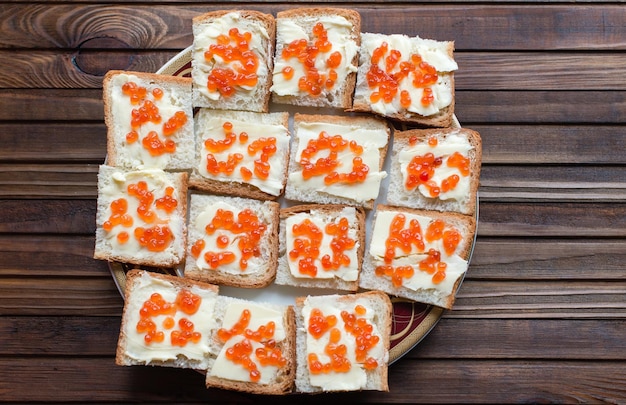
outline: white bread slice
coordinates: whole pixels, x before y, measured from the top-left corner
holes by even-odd
[[[206,370],[217,354],[211,351],[211,337],[216,327],[213,314],[218,296],[218,287],[213,285],[173,276],[137,269],[128,271],[126,287],[124,293],[125,300],[115,360],[116,364],[121,366],[144,365]],[[142,318],[140,312],[147,301],[156,302],[151,297],[156,293],[173,308],[173,312],[166,313],[159,311],[152,312],[145,320],[153,322],[157,333],[163,333],[163,341],[146,342],[147,331],[138,332],[138,324]],[[179,321],[184,318],[194,323],[191,332],[201,333],[199,341],[195,342],[188,340],[185,345],[172,344],[172,332],[181,332]],[[196,312],[186,311],[177,302],[177,298],[182,291],[193,294],[186,296],[200,300]],[[164,322],[169,316],[174,322],[169,328]]]
[[[275,321],[275,333],[272,337],[275,341],[275,348],[279,350],[282,357],[285,361],[283,365],[270,369],[262,368],[254,350],[250,358],[257,366],[261,373],[261,380],[257,382],[250,381],[246,371],[241,364],[235,364],[227,360],[227,363],[220,363],[213,361],[209,370],[206,375],[206,386],[257,394],[274,395],[280,395],[292,392],[294,384],[296,368],[296,336],[295,313],[293,306],[250,301],[221,295],[218,299],[214,316],[218,327],[211,338],[212,352],[218,353],[230,347],[232,343],[222,341],[219,337],[217,331],[221,328],[229,330],[233,324],[224,325],[225,320],[231,320],[234,313],[239,320],[241,307],[250,310],[250,323],[247,328],[253,332],[258,330],[261,325],[266,326],[276,315],[280,316],[280,321]],[[227,376],[221,374],[224,370],[224,365],[228,365]],[[284,336],[278,336],[279,330],[284,331]],[[234,339],[241,339],[242,337],[235,334]],[[269,338],[265,338],[262,342],[268,342]]]
[[[281,285],[290,285],[299,287],[320,288],[356,292],[358,288],[358,278],[361,269],[363,253],[365,246],[365,234],[366,230],[365,217],[365,212],[362,208],[331,204],[323,205],[309,204],[290,207],[281,209],[280,216],[280,229],[279,234],[280,244],[278,269],[275,283]],[[290,267],[294,266],[296,274],[300,274],[297,269],[298,263],[290,259],[289,254],[293,247],[287,245],[287,236],[291,232],[286,225],[287,219],[295,217],[315,221],[321,221],[318,227],[324,234],[328,245],[321,244],[319,254],[315,260],[318,274],[323,273],[336,274],[330,278],[295,276]],[[325,228],[329,224],[339,224],[342,217],[348,221],[348,237],[356,244],[351,249],[347,249],[344,253],[348,257],[352,256],[349,266],[342,266],[336,270],[324,270],[320,260],[326,253],[332,257],[331,243],[333,242],[333,236],[327,234]],[[344,272],[348,269],[355,273],[355,278],[348,277]]]
[[[265,112],[269,111],[270,89],[272,81],[273,60],[276,29],[275,20],[272,15],[252,10],[224,10],[210,12],[194,17],[192,21],[192,27],[194,39],[192,55],[193,107],[209,107],[215,109],[238,110]],[[225,73],[234,75],[253,75],[256,79],[255,83],[246,83],[246,80],[231,83],[233,94],[224,87],[224,80],[221,76]],[[235,55],[232,60],[225,60],[221,51],[214,47],[223,45]],[[209,79],[222,83],[216,89],[208,87]],[[238,37],[247,35],[251,34],[249,40],[241,41]],[[226,43],[220,43],[220,35],[227,39]],[[233,35],[232,29],[238,30],[238,35]],[[244,68],[248,62],[252,64],[249,69]],[[205,56],[205,52],[210,52],[209,60]],[[256,57],[256,64],[252,62]]]
[[[314,393],[369,390],[388,391],[388,368],[390,339],[392,323],[392,305],[389,296],[379,291],[371,291],[352,294],[312,296],[296,298],[297,349],[296,392],[305,393]],[[355,314],[355,308],[358,304],[366,309],[365,315],[357,315],[357,318],[365,317],[368,323],[374,327],[372,335],[377,335],[379,339],[378,353],[367,353],[376,359],[378,366],[364,372],[365,376],[354,374],[364,369],[353,360],[349,373],[331,372],[327,374],[331,381],[322,382],[321,386],[311,380],[312,375],[308,364],[309,346],[312,342],[318,342],[311,352],[318,354],[318,358],[323,364],[328,361],[321,348],[328,340],[330,333],[325,333],[317,340],[308,333],[309,323],[309,318],[304,319],[306,310],[319,309],[325,317],[335,316],[337,322],[335,326],[341,333],[341,339],[339,344],[346,344],[349,356],[354,355],[354,337],[344,330],[341,312],[346,311],[351,314]]]
[[[278,12],[276,17],[277,27],[276,47],[273,76],[272,99],[273,103],[315,107],[348,108],[352,105],[352,100],[356,79],[356,71],[358,64],[358,52],[360,41],[361,16],[356,10],[322,7],[314,8],[299,8]],[[309,68],[295,56],[283,53],[294,41],[305,40],[310,48],[321,38],[314,33],[314,25],[322,23],[327,33],[328,40],[332,45],[331,50],[321,50],[318,55],[308,54],[314,56],[315,64]],[[332,64],[328,66],[327,61],[334,52],[338,52],[342,55],[340,64],[336,67]],[[300,78],[309,80],[317,89],[304,90],[299,87]],[[289,79],[282,73],[285,67],[293,68],[294,75]],[[326,82],[329,78],[333,83],[327,86]],[[336,78],[331,79],[332,74],[336,74]]]
[[[386,175],[382,168],[389,144],[390,128],[386,121],[376,117],[359,116],[309,115],[295,113],[294,119],[294,136],[289,164],[289,174],[285,191],[285,198],[295,201],[324,204],[340,204],[358,206],[371,210],[379,193],[381,181]],[[302,175],[303,167],[302,151],[306,149],[311,139],[318,139],[323,131],[331,138],[338,134],[346,141],[354,140],[358,146],[363,147],[363,153],[359,155],[347,146],[338,156],[339,164],[335,171],[342,174],[350,174],[355,157],[360,157],[369,170],[363,182],[339,182],[327,185],[324,180],[326,174],[316,175],[305,181]],[[320,152],[309,158],[310,163],[322,162],[331,152],[326,148],[321,148]]]
[[[152,73],[112,70],[105,75],[103,82],[103,96],[105,123],[107,127],[107,165],[129,168],[158,168],[166,170],[191,170],[194,153],[194,136],[193,113],[191,99],[191,79],[182,77],[162,75]],[[133,114],[145,114],[152,109],[155,105],[159,116],[141,123],[131,124]],[[123,92],[123,85],[131,81],[139,88],[145,89],[145,94],[137,92],[137,100],[131,101],[130,95]],[[185,117],[179,121],[183,124],[174,128],[172,133],[164,128],[182,112]],[[172,142],[176,149],[172,152],[162,146]],[[137,135],[135,140],[126,136],[134,131]],[[162,91],[161,97],[157,91]]]
[[[186,172],[166,172],[158,169],[128,170],[101,164],[98,175],[98,192],[94,257],[96,259],[129,263],[140,265],[171,268],[177,265],[184,259],[187,231],[186,224],[187,202],[187,180],[188,176]],[[137,210],[142,208],[140,195],[129,193],[129,187],[135,187],[142,182],[146,183],[146,192],[151,192],[153,200],[146,208],[155,216],[152,221],[142,219]],[[159,235],[169,231],[171,238],[170,242],[161,246],[151,244],[159,239]],[[175,201],[175,206],[170,209],[159,208],[159,199],[168,199],[172,197]],[[124,199],[127,206],[126,210],[117,214],[113,210],[119,199]],[[132,217],[132,224],[116,223],[114,216],[127,215],[127,219]],[[142,243],[137,236],[138,229],[146,230],[143,234],[148,240]],[[117,236],[125,232],[129,241],[120,243]],[[172,195],[168,197],[168,187],[172,188]],[[107,222],[113,225],[111,230],[105,230],[108,226]],[[150,239],[150,234],[156,236]]]
[[[195,116],[196,147],[195,162],[190,178],[190,187],[211,193],[267,200],[275,200],[283,194],[287,179],[290,143],[289,124],[289,116],[288,112],[261,113],[238,111],[215,110],[200,108]],[[274,138],[275,151],[270,153],[268,162],[270,166],[269,176],[265,180],[255,172],[256,161],[263,158],[263,149],[255,148],[252,153],[249,148],[254,144]],[[244,159],[238,162],[231,173],[222,172],[211,173],[207,166],[209,157],[218,162],[228,162],[237,152]],[[231,133],[236,137],[228,147],[218,151],[208,151],[206,141],[224,142],[227,138],[227,133]],[[226,122],[232,124],[232,131],[226,131],[223,127]],[[242,170],[247,170],[252,174],[250,178],[245,178],[242,174]],[[245,133],[247,141],[240,136]]]
[[[387,198],[387,204],[397,206],[441,211],[457,212],[474,216],[476,209],[482,158],[482,141],[479,133],[468,128],[442,128],[440,129],[418,129],[394,132],[393,147],[391,152],[390,177]],[[442,174],[438,176],[435,168],[435,178],[431,177],[427,181],[436,181],[436,185],[441,189],[441,182],[445,177],[455,175],[460,178],[459,185],[449,192],[433,197],[424,186],[424,193],[420,192],[419,188],[407,188],[406,183],[408,174],[406,168],[411,159],[419,159],[423,150],[436,154],[435,158],[441,158],[443,162],[440,167]],[[464,157],[469,159],[469,175],[463,176],[460,170],[447,167],[448,158],[456,152],[461,153]],[[432,139],[437,140],[436,145],[429,146],[429,139],[432,144]],[[405,163],[401,164],[401,156]]]
[[[361,51],[352,111],[369,112],[384,116],[395,121],[431,127],[448,127],[452,125],[455,105],[455,92],[454,71],[459,68],[454,59],[454,41],[439,41],[397,34],[390,35],[369,33],[362,33]],[[426,107],[422,104],[422,85],[416,86],[413,83],[415,72],[420,72],[420,64],[411,60],[411,55],[418,55],[437,72],[436,84],[425,85],[432,90],[433,101]],[[377,101],[373,103],[371,97],[374,92],[380,94],[380,88],[375,85],[371,88],[368,82],[368,75],[373,67],[383,73],[379,76],[389,78],[396,75],[393,81],[398,90],[392,94],[392,102]],[[373,55],[385,42],[388,49],[376,63],[372,63]],[[387,59],[394,50],[401,53],[398,62],[387,68]],[[407,90],[412,102],[409,107],[402,106],[401,93]],[[411,74],[399,74],[402,63],[411,64]]]
[[[184,272],[185,277],[220,285],[225,285],[246,288],[261,288],[270,284],[275,279],[278,257],[278,245],[279,203],[271,201],[265,201],[236,197],[229,197],[192,193],[190,199],[188,231],[189,235]],[[254,241],[255,236],[250,233],[259,231],[254,225],[244,232],[227,230],[227,226],[217,226],[213,234],[209,235],[205,229],[217,216],[217,209],[229,211],[233,214],[233,223],[242,225],[253,218],[239,218],[239,214],[247,210],[255,216],[254,222],[265,228],[258,240],[245,249],[254,249],[247,261],[247,266],[241,267],[240,262],[243,256],[242,251],[238,244],[245,240]],[[234,261],[229,264],[222,264],[212,269],[205,258],[206,252],[213,252],[217,254],[228,252],[233,255]],[[204,241],[205,247],[201,249],[198,258],[192,253],[194,246],[199,241]],[[227,247],[219,247],[216,241],[219,236],[227,238],[228,243]]]
[[[451,309],[454,303],[457,290],[467,270],[476,231],[476,222],[473,217],[457,213],[420,210],[380,205],[376,208],[370,243],[364,255],[364,261],[360,281],[360,287],[367,290],[377,290],[385,292],[390,295],[444,308]],[[414,276],[409,279],[414,281],[413,288],[407,287],[407,279],[403,278],[399,286],[395,286],[389,275],[380,276],[376,274],[377,267],[385,263],[374,258],[380,254],[381,259],[388,246],[390,224],[397,215],[403,215],[405,219],[403,230],[409,229],[412,220],[417,219],[419,222],[421,238],[424,243],[424,249],[418,248],[415,243],[409,241],[412,251],[404,252],[396,247],[394,259],[390,264],[395,270],[400,266],[409,266],[413,267]],[[452,254],[446,254],[442,245],[442,238],[436,238],[435,242],[428,241],[427,233],[429,224],[440,219],[445,224],[444,231],[457,230],[460,239]],[[433,275],[419,269],[420,263],[427,256],[430,249],[439,252],[441,261],[447,264],[446,277],[436,285],[432,280]],[[372,251],[379,252],[373,255]]]

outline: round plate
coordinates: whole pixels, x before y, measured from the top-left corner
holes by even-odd
[[[432,330],[444,313],[443,308],[392,297],[393,311],[392,332],[390,341],[389,364],[394,363],[414,347]],[[295,297],[310,294],[320,295],[329,293],[328,290],[315,290],[285,286],[271,285],[262,289],[248,289],[220,286],[220,294],[228,296],[263,302],[272,302],[284,304],[293,304]],[[191,61],[192,47],[190,46],[175,56],[159,69],[156,73],[166,75],[191,77]],[[109,262],[109,268],[120,293],[124,296],[127,271],[138,266],[114,262]],[[141,267],[144,269],[182,277],[182,269],[154,268]],[[368,229],[371,224],[372,210],[367,215]],[[475,239],[473,240],[468,264],[471,260]],[[386,188],[384,184],[381,189],[381,195],[386,195]],[[476,224],[478,224],[478,200],[476,206]],[[455,116],[453,126],[461,127]],[[278,200],[283,205],[282,201]]]

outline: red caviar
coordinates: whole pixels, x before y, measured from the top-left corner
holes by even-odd
[[[314,39],[310,42],[305,39],[294,40],[283,48],[281,56],[284,60],[289,61],[294,58],[304,67],[305,75],[298,78],[298,87],[300,91],[307,93],[313,96],[319,96],[325,88],[330,89],[335,86],[337,78],[337,73],[335,69],[341,65],[342,59],[342,54],[336,51],[331,53],[325,60],[327,71],[322,72],[315,66],[318,56],[328,54],[332,49],[332,44],[328,39],[328,33],[322,22],[317,22],[312,30],[312,35]],[[283,69],[282,73],[285,80],[291,80],[294,76],[294,70],[290,65]]]
[[[307,146],[302,152],[299,163],[302,167],[302,175],[305,181],[312,177],[324,176],[324,180],[325,184],[329,185],[337,183],[348,184],[360,183],[364,182],[369,171],[369,167],[365,164],[360,156],[363,152],[363,147],[355,141],[347,141],[340,135],[330,136],[327,132],[323,131],[318,136],[318,138],[309,140]],[[353,158],[351,171],[346,173],[340,173],[335,170],[339,165],[338,154],[348,149],[356,156]],[[328,150],[328,155],[313,160],[318,153]]]
[[[183,289],[178,292],[175,302],[168,302],[162,297],[160,293],[153,293],[148,300],[145,301],[139,311],[140,319],[136,326],[136,331],[144,335],[145,344],[160,343],[164,341],[165,335],[163,331],[158,330],[153,318],[162,315],[167,316],[163,322],[163,328],[168,329],[173,329],[176,324],[174,316],[180,311],[188,315],[193,315],[198,309],[202,300],[201,297],[185,289]],[[201,333],[197,332],[193,323],[188,319],[183,317],[178,320],[179,329],[170,331],[170,341],[173,346],[184,346],[189,342],[198,343],[202,337]]]
[[[222,96],[229,97],[236,93],[238,87],[252,87],[256,86],[258,79],[257,71],[259,66],[259,60],[257,55],[249,48],[253,35],[249,32],[241,32],[236,28],[231,28],[227,35],[219,35],[217,39],[217,43],[211,45],[204,55],[206,61],[212,64],[216,56],[228,64],[228,67],[218,67],[211,70],[207,80],[207,89],[211,92],[219,92]]]
[[[325,232],[329,235],[333,236],[330,246],[332,251],[332,257],[327,254],[322,257],[321,261],[323,269],[327,271],[332,270],[336,270],[343,266],[350,266],[350,259],[344,252],[352,249],[356,246],[356,241],[348,236],[350,225],[347,218],[343,217],[336,222],[330,223],[325,227]]]
[[[388,43],[384,42],[372,52],[370,68],[366,75],[368,85],[371,90],[370,101],[375,104],[381,100],[385,103],[391,103],[398,95],[398,91],[402,82],[408,79],[414,88],[423,89],[422,97],[420,101],[422,105],[427,106],[433,102],[434,98],[431,86],[437,83],[438,76],[435,68],[422,60],[418,54],[411,54],[407,60],[403,60],[403,56],[400,51],[393,49],[389,50]],[[400,105],[405,109],[410,107],[412,103],[409,91],[404,90],[400,92]]]
[[[314,223],[310,219],[306,218],[301,223],[293,225],[292,230],[294,238],[293,248],[289,252],[289,258],[294,261],[301,258],[298,262],[298,269],[301,274],[313,277],[317,276],[317,268],[315,261],[319,256],[321,244],[323,237],[322,230]]]

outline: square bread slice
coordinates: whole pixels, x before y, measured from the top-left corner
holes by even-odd
[[[192,61],[193,97],[193,107],[207,107],[215,109],[240,110],[268,113],[272,78],[274,47],[276,31],[275,19],[272,15],[252,10],[223,10],[210,12],[194,17],[192,21],[193,41]]]
[[[340,205],[325,204],[323,205],[312,204],[281,208],[280,231],[279,263],[275,283],[281,285],[290,285],[299,287],[320,288],[356,292],[359,286],[358,282],[365,243],[365,212],[363,208]]]
[[[296,392],[305,393],[313,393],[368,390],[388,391],[388,368],[390,339],[392,323],[392,305],[389,296],[378,291],[341,295],[326,295],[302,297],[296,298],[297,352]]]
[[[252,301],[224,296],[218,297],[214,318],[218,326],[211,339],[212,351],[218,353],[206,375],[206,386],[257,394],[280,395],[292,392],[294,384],[296,367],[296,338],[295,313],[293,305],[283,305]]]
[[[361,17],[357,11],[345,9],[317,7],[319,8],[299,8],[278,12],[276,17],[277,27],[276,49],[273,73],[272,98],[273,103],[315,107],[325,107],[345,109],[351,107],[356,78],[360,40]]]
[[[387,204],[397,206],[432,210],[457,212],[473,216],[476,211],[482,156],[482,142],[479,132],[464,128],[442,128],[440,129],[419,129],[395,132],[391,154],[390,175],[387,198]]]
[[[452,308],[458,288],[467,271],[476,229],[476,223],[473,217],[456,213],[419,210],[379,205],[376,209],[369,247],[364,255],[364,262],[359,285],[364,289],[383,291],[390,295],[448,309]]]
[[[398,34],[389,35],[370,33],[362,33],[361,38],[360,58],[352,110],[357,111],[374,113],[396,121],[432,127],[448,127],[452,125],[455,105],[455,95],[454,72],[459,68],[453,56],[454,42],[425,39]]]
[[[187,202],[187,180],[188,176],[186,172],[166,172],[159,169],[127,170],[101,164],[98,175],[98,189],[94,259],[116,261],[141,265],[171,268],[176,266],[184,259],[187,233],[186,224]]]
[[[295,201],[324,204],[343,204],[363,207],[367,209],[373,208],[374,202],[378,197],[382,180],[387,174],[382,168],[388,147],[390,132],[387,122],[375,117],[359,116],[312,115],[294,114],[294,139],[292,144],[285,198]]]
[[[113,70],[106,74],[103,81],[103,97],[105,122],[107,129],[107,164],[130,169],[141,168],[157,168],[167,170],[190,170],[192,165],[194,154],[194,134],[193,113],[191,99],[191,79],[150,73]]]
[[[278,257],[279,203],[271,201],[262,201],[237,197],[227,197],[192,193],[190,199],[188,230],[189,236],[184,272],[184,276],[214,284],[248,288],[263,288],[275,280]]]
[[[266,200],[277,200],[283,193],[286,185],[290,146],[289,117],[288,112],[261,113],[238,111],[213,110],[201,107],[195,116],[196,140],[196,151],[194,167],[190,177],[190,187],[215,194],[220,194]]]
[[[211,338],[217,325],[214,315],[214,311],[218,296],[218,287],[213,285],[173,276],[136,269],[128,271],[124,296],[125,300],[115,361],[117,365],[126,366],[138,365],[157,366],[206,370],[218,353],[212,352]]]

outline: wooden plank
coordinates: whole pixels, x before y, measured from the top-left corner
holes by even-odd
[[[626,280],[624,265],[626,261],[626,241],[622,239],[588,239],[584,238],[574,239],[544,238],[495,238],[479,237],[475,245],[470,268],[465,278],[480,281],[501,281],[542,280],[605,281],[609,280],[622,281]],[[482,229],[482,223],[478,227]]]
[[[626,49],[623,39],[626,35],[623,23],[626,18],[626,10],[619,5],[557,4],[505,5],[493,4],[487,15],[482,4],[422,5],[411,7],[401,3],[381,5],[360,4],[351,6],[362,14],[362,32],[401,33],[442,40],[455,40],[457,50],[539,50],[543,49],[610,50]],[[6,48],[63,48],[94,47],[106,37],[108,46],[116,44],[119,49],[181,49],[192,43],[191,19],[200,13],[226,7],[224,4],[203,6],[171,4],[151,5],[108,5],[62,4],[43,7],[35,4],[13,4],[3,8],[0,17],[13,27],[0,41],[0,46]],[[246,7],[274,14],[280,10],[294,7],[290,5],[269,4],[263,5],[246,3]],[[550,33],[536,35],[538,27],[551,27]]]
[[[489,124],[522,124],[593,125],[622,125],[626,120],[626,91],[484,91],[457,91],[455,112],[462,125],[469,126]],[[76,90],[72,89],[24,89],[19,91],[4,89],[0,89],[0,120],[55,121],[103,121],[103,109],[101,97],[101,90],[89,89]]]
[[[626,378],[626,361],[594,361],[582,363],[574,361],[519,360],[504,363],[492,360],[450,361],[403,359],[389,368],[390,393],[365,391],[324,395],[324,400],[366,403],[386,403],[409,402],[444,403],[457,402],[460,397],[466,402],[489,402],[498,403],[521,402],[539,403],[606,402],[624,402],[626,395],[615,385],[615,381]],[[290,404],[294,402],[312,404],[319,402],[320,396],[294,395],[266,398],[213,389],[205,389],[203,376],[195,371],[155,367],[121,367],[113,365],[113,358],[52,358],[44,360],[24,358],[1,358],[0,365],[8,377],[0,381],[0,399],[7,401],[45,401],[53,398],[59,402],[90,402],[95,396],[100,401],[122,402],[139,400],[145,402],[257,403],[267,401],[277,404]],[[37,389],[31,388],[37,383]]]
[[[626,360],[626,342],[623,338],[623,329],[626,325],[625,320],[603,320],[587,319],[583,320],[519,319],[455,319],[444,317],[430,333],[414,348],[404,355],[403,359],[503,359],[507,360],[524,359],[600,360]],[[114,357],[118,337],[121,318],[113,316],[103,317],[50,317],[29,316],[25,317],[0,317],[0,356],[39,356],[48,358],[56,356],[75,357],[78,353],[82,356]],[[581,344],[594,341],[593,349],[581,351]]]
[[[104,123],[51,123],[36,124],[30,123],[0,123],[0,143],[13,146],[9,148],[0,148],[0,162],[18,162],[25,161],[45,163],[64,162],[75,162],[100,163],[104,161],[106,153],[106,128]]]
[[[74,165],[60,164],[37,164],[16,165],[12,164],[0,164],[0,197],[7,199],[12,198],[44,198],[61,199],[65,198],[78,199],[84,198],[95,199],[97,195],[97,174],[99,164],[78,164]]]
[[[459,52],[454,56],[460,66],[455,75],[455,88],[460,90],[626,90],[626,83],[620,79],[626,75],[626,62],[621,53],[549,53],[529,52],[523,53]],[[5,74],[0,77],[0,87],[7,88],[101,88],[102,78],[107,71],[116,69],[155,72],[178,52],[167,51],[134,53],[99,49],[95,51],[86,51],[76,55],[74,51],[42,50],[17,51],[13,50],[0,50],[0,68]],[[21,70],[10,68],[16,64],[23,66],[33,73],[25,76]],[[49,72],[58,72],[54,76]]]

